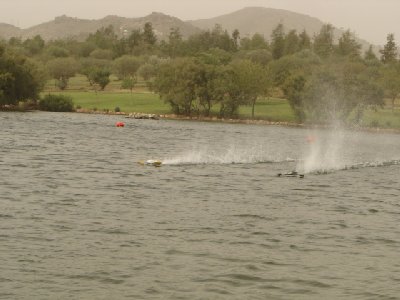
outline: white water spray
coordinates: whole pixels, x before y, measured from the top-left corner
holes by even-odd
[[[272,163],[286,161],[292,161],[292,159],[284,157],[277,157],[276,152],[272,155],[261,146],[248,146],[250,147],[242,146],[232,145],[223,149],[213,149],[209,147],[203,147],[200,149],[192,149],[191,151],[185,152],[175,157],[165,159],[162,164],[171,165],[194,164],[241,164],[264,163]]]
[[[346,162],[344,158],[345,142],[344,136],[344,131],[340,129],[335,129],[328,132],[320,133],[318,134],[315,132],[310,135],[309,141],[308,153],[303,160],[300,161],[297,167],[298,171],[303,173],[324,172],[341,169],[346,166]]]

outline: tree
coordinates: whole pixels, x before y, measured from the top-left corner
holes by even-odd
[[[123,56],[118,58],[113,62],[113,69],[115,74],[121,79],[128,77],[135,77],[137,71],[141,65],[143,61],[139,58],[134,56],[126,55]]]
[[[17,47],[22,46],[22,42],[23,43],[21,38],[19,37],[11,37],[8,42],[8,46],[15,47]]]
[[[218,48],[212,48],[207,51],[198,54],[197,58],[201,61],[207,64],[218,65],[224,64],[228,64],[232,59],[232,54],[222,49]]]
[[[113,64],[113,68],[115,73],[122,81],[122,88],[126,88],[130,89],[131,93],[132,93],[133,88],[137,81],[136,74],[139,68],[142,63],[141,59],[137,57],[125,55],[115,60]]]
[[[39,109],[44,111],[65,112],[69,112],[73,111],[74,104],[73,103],[72,97],[65,95],[53,95],[49,94],[45,96],[44,97],[44,98],[40,100],[38,105]]]
[[[196,93],[198,101],[198,113],[202,113],[206,116],[209,116],[213,105],[215,102],[215,89],[217,88],[216,84],[219,78],[220,74],[218,71],[221,64],[208,64],[203,62],[199,62],[199,67],[200,65],[199,72],[198,81],[196,89]]]
[[[176,57],[181,56],[184,52],[184,45],[182,35],[180,32],[179,28],[171,28],[170,33],[168,37],[168,42],[165,47],[166,47],[166,51],[169,57]]]
[[[364,59],[367,61],[376,60],[378,59],[374,51],[373,52],[373,48],[371,44],[368,49],[365,53],[364,55]]]
[[[9,52],[4,46],[0,44],[0,105],[13,105],[18,104],[19,101],[25,101],[30,99],[35,101],[39,98],[39,94],[44,87],[45,79],[44,73],[37,64],[23,56]]]
[[[87,41],[80,44],[78,51],[78,56],[81,57],[89,57],[89,56],[97,47],[94,42],[87,42]]]
[[[314,42],[313,49],[314,47],[314,52],[322,58],[328,58],[333,53],[334,47],[333,41],[334,37],[334,32],[333,34],[334,29],[332,25],[330,24],[326,24],[321,27],[319,34],[314,37]]]
[[[307,50],[311,49],[311,39],[310,37],[304,29],[299,35],[299,51],[302,50]]]
[[[69,79],[75,75],[79,69],[79,65],[76,60],[70,57],[65,58],[64,57],[60,58],[56,58],[49,61],[46,66],[49,73],[51,77],[55,79],[58,86],[63,91],[68,85]]]
[[[253,50],[260,49],[269,49],[269,45],[264,36],[264,35],[257,33],[256,33],[252,36],[251,41],[251,48],[249,49],[255,49]]]
[[[84,42],[79,41],[75,38],[69,37],[70,38],[66,38],[48,41],[45,46],[44,50],[46,51],[46,54],[51,54],[51,56],[58,57],[63,57],[72,56],[76,57],[80,56],[81,47]],[[53,49],[49,51],[52,47]]]
[[[305,86],[303,103],[308,118],[312,120],[334,123],[348,121],[349,117],[352,112],[356,112],[356,118],[358,122],[361,117],[363,111],[367,108],[373,106],[381,106],[383,103],[383,91],[377,83],[369,77],[365,65],[359,62],[346,61],[339,64],[337,62],[323,65],[319,68],[315,70]]]
[[[361,121],[364,111],[369,108],[375,109],[378,107],[383,107],[384,103],[384,91],[376,78],[376,74],[371,73],[371,68],[359,61],[351,61],[345,62],[341,68],[342,84],[344,87],[344,94],[347,99],[347,103],[350,103],[346,107],[351,113],[355,113],[355,120],[357,124]]]
[[[239,46],[240,34],[239,30],[237,29],[235,29],[232,33],[232,38],[235,49],[237,50]]]
[[[195,101],[197,97],[196,91],[197,87],[199,71],[199,66],[193,58],[177,58],[160,66],[159,71],[152,85],[152,89],[160,95],[161,99],[170,104],[174,113],[191,116],[196,105]]]
[[[268,66],[270,70],[271,74],[275,87],[281,88],[285,85],[285,81],[292,76],[300,74],[310,75],[315,67],[321,64],[321,60],[316,54],[309,50],[303,50],[292,55],[285,56],[278,60],[272,61]]]
[[[224,50],[228,52],[234,52],[236,49],[234,40],[231,37],[226,30],[223,30],[222,26],[218,24],[216,24],[212,30],[211,32],[211,36],[212,46],[208,48],[218,48],[222,50]]]
[[[240,105],[252,105],[252,115],[254,118],[254,109],[257,97],[266,93],[269,87],[265,70],[260,65],[253,63],[249,60],[237,60],[232,62],[228,65],[220,64],[216,61],[203,61],[199,59],[188,58],[182,59],[173,60],[161,66],[152,86],[153,90],[159,94],[163,100],[170,104],[174,112],[178,114],[182,114],[191,116],[193,113],[209,115],[213,103],[220,103],[220,117],[235,117]]]
[[[101,49],[113,49],[114,43],[118,40],[118,36],[116,34],[112,25],[108,25],[110,26],[99,28],[94,34],[90,34],[86,40],[86,42],[94,44],[97,47]]]
[[[305,91],[307,80],[313,73],[315,69],[319,67],[321,63],[321,59],[316,54],[309,50],[303,50],[292,55],[284,57],[278,61],[275,62],[269,67],[273,74],[276,87],[280,87],[288,101],[298,121],[303,123],[306,119],[305,98]]]
[[[243,50],[252,50],[263,49],[267,49],[269,48],[268,44],[263,35],[259,34],[260,33],[255,33],[251,38],[245,37],[241,39],[240,44],[240,49]]]
[[[291,30],[286,36],[285,38],[284,55],[288,55],[293,54],[299,51],[300,47],[299,46],[299,41],[300,43],[299,37],[297,34],[296,30]]]
[[[121,88],[125,89],[129,89],[132,95],[133,89],[137,81],[136,77],[132,76],[128,76],[130,77],[124,77],[122,81]]]
[[[111,73],[110,70],[111,68],[110,61],[102,59],[89,58],[85,58],[80,60],[81,68],[80,72],[86,76],[90,84],[94,89],[97,94],[97,86],[99,86],[102,91],[109,82],[109,77]]]
[[[395,62],[397,58],[397,46],[395,42],[394,34],[392,33],[387,35],[387,42],[382,50],[380,50],[381,56],[381,61],[386,64],[389,63]]]
[[[190,36],[186,42],[188,55],[195,55],[202,52],[205,52],[213,48],[218,48],[228,52],[232,52],[236,51],[235,45],[233,40],[226,30],[222,29],[221,25],[217,24],[212,30],[207,30]]]
[[[285,47],[285,38],[284,27],[282,23],[281,23],[277,25],[277,27],[272,31],[271,38],[271,45],[272,55],[274,59],[278,59],[282,57],[284,55]]]
[[[149,22],[145,22],[143,29],[134,29],[127,38],[123,37],[123,43],[119,45],[117,43],[118,50],[115,49],[116,47],[113,48],[115,53],[123,54],[122,53],[126,54],[141,55],[152,53],[154,53],[157,42],[157,38],[154,32],[153,25]]]
[[[261,65],[254,63],[249,60],[241,60],[243,61],[233,62],[233,69],[236,79],[235,81],[237,85],[236,88],[239,88],[240,90],[239,94],[247,103],[251,105],[252,109],[252,119],[254,119],[255,109],[255,105],[257,100],[259,96],[268,94],[271,83],[264,68],[262,68]]]
[[[305,114],[304,101],[304,94],[306,79],[304,75],[296,74],[297,75],[290,76],[285,82],[282,88],[289,103],[298,121],[303,122],[306,116]]]
[[[397,63],[387,64],[383,67],[382,73],[383,73],[381,78],[383,87],[386,95],[391,101],[392,110],[394,110],[395,102],[396,98],[399,96],[400,92],[400,64],[398,61]]]
[[[257,50],[242,51],[238,52],[236,56],[237,57],[241,59],[248,59],[252,61],[254,63],[259,64],[265,67],[272,61],[272,55],[270,51],[266,49],[255,49]]]
[[[131,33],[127,39],[128,48],[129,48],[131,53],[133,53],[134,49],[139,47],[143,42],[143,35],[140,29],[134,29]]]
[[[206,52],[199,55],[197,62],[199,65],[199,73],[196,91],[198,102],[198,113],[204,114],[205,116],[209,116],[211,111],[212,106],[220,100],[220,92],[221,88],[218,84],[221,82],[220,77],[224,79],[223,68],[232,61],[232,54],[224,50],[217,48],[213,48]]]
[[[143,41],[147,44],[152,46],[156,44],[157,39],[153,29],[152,23],[148,22],[146,22],[144,26],[143,37]]]
[[[35,55],[40,53],[43,49],[45,45],[45,43],[44,41],[40,35],[36,35],[35,37],[27,39],[23,42],[23,46],[28,50],[31,55]]]
[[[150,63],[146,62],[140,66],[137,72],[137,74],[143,78],[144,80],[144,81],[148,82],[151,78],[155,76],[157,71],[157,66],[153,65]]]
[[[110,81],[109,77],[111,73],[108,69],[96,68],[92,68],[88,75],[89,81],[94,87],[96,92],[96,85],[98,85],[102,91],[103,91]]]
[[[353,33],[350,32],[350,30],[346,30],[341,36],[338,43],[337,50],[338,55],[342,56],[346,56],[351,58],[353,59],[360,58],[361,56],[361,44],[358,43]]]
[[[114,55],[113,51],[109,49],[94,49],[90,54],[89,56],[93,58],[98,59],[112,60],[112,59]]]
[[[268,78],[266,72],[260,65],[252,63],[250,60],[237,60],[228,65],[223,72],[221,79],[217,82],[220,98],[219,96],[219,101],[221,104],[220,115],[223,116],[233,117],[235,116],[240,105],[251,105],[252,109],[252,118],[254,118],[254,112],[255,106],[258,96],[264,95],[268,92],[269,84]]]
[[[159,69],[162,64],[168,63],[169,59],[161,58],[160,58],[156,56],[151,56],[145,63],[141,65],[137,71],[137,74],[143,78],[150,86],[151,84],[150,80],[156,76]]]
[[[49,56],[53,58],[66,57],[68,57],[70,54],[68,50],[62,47],[56,45],[52,45],[48,47],[47,47],[45,51],[47,54]]]

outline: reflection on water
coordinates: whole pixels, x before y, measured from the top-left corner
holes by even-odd
[[[0,299],[316,299],[396,299],[400,293],[399,283],[400,217],[400,135],[341,132],[338,141],[327,131],[314,132],[315,146],[307,142],[308,130],[277,127],[127,119],[125,128],[113,127],[117,117],[96,115],[41,113],[0,113],[0,251],[2,260]],[[305,178],[279,178],[275,174],[307,166]],[[160,168],[138,165],[137,161],[150,158],[163,159],[167,164]]]

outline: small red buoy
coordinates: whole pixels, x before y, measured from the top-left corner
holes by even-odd
[[[311,135],[309,136],[307,136],[306,141],[311,144],[312,142],[313,144],[316,140],[315,136]]]
[[[119,121],[120,122],[116,122],[115,125],[117,127],[124,127],[125,125],[123,122]]]

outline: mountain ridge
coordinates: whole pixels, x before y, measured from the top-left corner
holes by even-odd
[[[19,28],[10,24],[0,23],[0,37],[7,39],[11,37],[20,37],[23,39],[29,38],[39,34],[45,40],[72,38],[83,40],[90,34],[103,27],[113,25],[117,33],[122,35],[124,30],[130,30],[142,28],[146,22],[151,22],[154,30],[159,39],[167,39],[171,28],[179,28],[182,35],[185,38],[202,30],[212,29],[217,23],[229,32],[238,29],[242,37],[250,36],[256,33],[262,34],[268,40],[273,29],[280,23],[284,25],[286,32],[294,29],[300,32],[305,30],[311,37],[319,32],[320,28],[326,23],[315,17],[287,10],[262,7],[246,7],[239,10],[212,18],[184,21],[175,17],[158,12],[154,12],[144,17],[130,18],[113,15],[109,15],[99,19],[81,19],[64,15],[56,17],[52,20],[24,29]],[[358,38],[364,49],[367,49],[371,43]],[[337,39],[343,31],[343,30],[335,28],[335,35]]]
[[[122,34],[124,30],[130,30],[142,28],[146,22],[151,22],[156,35],[162,39],[168,36],[171,28],[176,26],[180,29],[183,36],[187,37],[195,33],[200,32],[200,29],[175,17],[160,13],[154,12],[146,16],[135,18],[129,18],[113,15],[109,15],[99,19],[81,19],[64,15],[55,17],[53,20],[49,21],[23,29],[4,23],[0,23],[0,37],[7,39],[14,37],[20,37],[23,39],[30,38],[36,35],[40,35],[45,40],[69,38],[77,38],[81,40],[87,37],[90,33],[94,33],[99,29],[110,25],[114,26],[117,34]]]
[[[300,33],[304,30],[312,37],[319,32],[322,26],[329,22],[324,22],[317,18],[304,14],[282,9],[269,8],[263,7],[245,7],[245,8],[209,19],[190,20],[187,22],[203,30],[211,29],[215,24],[219,24],[225,29],[232,33],[234,29],[238,29],[242,37],[250,36],[256,33],[262,34],[269,41],[273,29],[281,22],[284,26],[286,33],[293,29]],[[363,49],[367,49],[372,43],[357,37],[357,40],[362,44]],[[337,40],[344,31],[344,30],[338,28],[334,26],[334,35]]]

